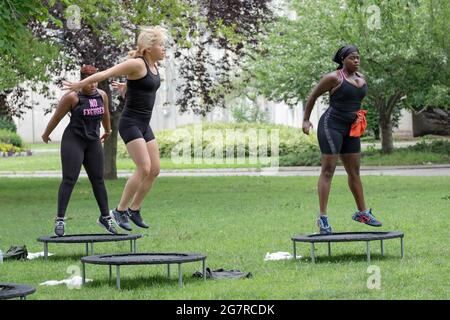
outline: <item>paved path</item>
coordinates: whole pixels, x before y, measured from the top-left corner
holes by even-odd
[[[191,177],[214,176],[319,176],[320,172],[320,167],[283,167],[279,168],[265,168],[261,169],[253,168],[229,169],[195,169],[173,170],[161,170],[160,177]],[[367,166],[361,168],[361,175],[366,176],[370,175],[377,176],[450,176],[450,164],[446,165],[412,166],[388,166],[390,167]],[[17,172],[9,171],[0,171],[0,177],[23,178],[61,178],[61,171],[56,171]],[[118,171],[118,177],[130,177],[133,171]],[[345,171],[342,166],[338,166],[335,173],[337,175],[346,175]],[[86,173],[83,171],[79,176],[86,177]]]

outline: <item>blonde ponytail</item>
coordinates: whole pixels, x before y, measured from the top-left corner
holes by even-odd
[[[167,30],[159,26],[155,26],[153,27],[142,27],[137,40],[137,46],[136,50],[133,50],[128,53],[128,58],[135,58],[144,55],[144,50],[149,48],[159,42],[165,42],[167,37]]]

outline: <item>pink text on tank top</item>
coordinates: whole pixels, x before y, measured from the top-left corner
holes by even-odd
[[[90,107],[89,109],[84,109],[83,111],[83,115],[86,116],[93,116],[100,115],[104,114],[104,107],[98,107],[98,104],[96,99],[89,99],[89,103]]]

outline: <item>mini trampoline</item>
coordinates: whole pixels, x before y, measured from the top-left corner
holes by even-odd
[[[318,234],[304,235],[296,235],[292,237],[294,253],[294,257],[296,260],[296,242],[305,242],[311,244],[311,259],[312,263],[315,263],[315,243],[328,243],[328,256],[331,257],[331,242],[353,242],[364,241],[367,245],[367,260],[370,264],[370,242],[379,240],[381,245],[381,255],[384,256],[384,240],[400,238],[401,246],[401,258],[404,258],[404,244],[403,240],[404,234],[400,232],[347,232],[343,233],[334,233],[327,235]]]
[[[75,244],[84,243],[86,246],[86,255],[94,255],[94,243],[107,242],[130,241],[130,251],[136,254],[136,240],[142,237],[142,235],[136,234],[119,234],[115,235],[109,234],[82,234],[76,235],[66,235],[61,237],[55,236],[44,236],[37,239],[38,242],[44,242],[44,258],[47,259],[48,257],[48,243],[63,244]]]
[[[27,285],[16,284],[12,283],[0,283],[0,300],[7,299],[20,298],[20,300],[26,300],[26,296],[34,293],[36,290],[35,288]]]
[[[116,285],[119,290],[120,288],[120,266],[129,265],[152,265],[167,264],[167,275],[170,279],[170,264],[178,264],[178,274],[179,286],[183,287],[181,265],[184,263],[202,261],[203,272],[205,272],[205,264],[206,256],[196,253],[142,253],[134,254],[118,254],[100,255],[83,257],[81,260],[82,264],[82,283],[85,284],[86,274],[86,264],[109,265],[109,281],[111,281],[112,275],[112,266],[116,265]]]

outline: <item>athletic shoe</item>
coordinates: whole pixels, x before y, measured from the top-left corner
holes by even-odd
[[[128,216],[129,216],[131,221],[132,221],[138,226],[142,228],[149,228],[149,226],[144,222],[139,210],[133,210],[129,208],[128,207],[127,213],[128,211]]]
[[[64,218],[56,218],[55,223],[55,227],[54,232],[56,236],[60,237],[64,236],[65,232],[65,225]]]
[[[372,214],[371,209],[370,209],[363,212],[356,212],[352,217],[353,220],[375,227],[381,227],[382,225],[382,223],[376,219],[374,215]]]
[[[320,234],[331,234],[332,232],[332,228],[329,224],[328,221],[328,217],[326,216],[320,215],[317,220],[317,224],[320,230]]]
[[[128,221],[128,216],[127,211],[118,211],[117,208],[115,209],[110,211],[110,215],[113,220],[118,226],[127,231],[131,231],[132,229]]]
[[[108,233],[113,234],[118,234],[117,230],[115,228],[113,223],[113,219],[109,216],[105,217],[100,216],[97,222],[100,226],[104,227]]]

